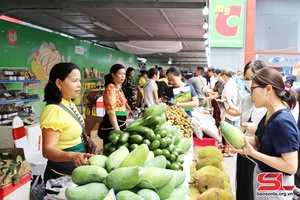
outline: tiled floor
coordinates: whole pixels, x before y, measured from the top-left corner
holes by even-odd
[[[236,162],[237,155],[235,154],[231,157],[224,157],[224,161],[226,164],[227,168],[226,168],[228,173],[230,177],[230,182],[233,194],[235,195],[235,184]]]

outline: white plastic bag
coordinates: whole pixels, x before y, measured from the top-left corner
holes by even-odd
[[[215,124],[215,123],[210,120],[204,120],[202,121],[201,122],[201,128],[202,132],[211,137],[217,140],[219,140],[219,131]]]
[[[193,117],[191,121],[192,128],[195,135],[200,139],[204,138],[203,137],[203,133],[201,128],[201,124],[197,119]]]

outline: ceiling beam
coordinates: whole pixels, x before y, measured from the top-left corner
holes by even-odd
[[[173,64],[187,64],[188,63],[197,64],[202,63],[207,61],[172,61]]]
[[[83,37],[80,39],[85,40],[97,40],[101,42],[102,41],[117,41],[121,42],[136,41],[203,41],[206,39],[202,38],[175,38],[153,37],[109,37],[111,38],[105,37]]]
[[[186,56],[180,57],[181,56],[177,57],[172,56],[171,58],[175,60],[182,59],[206,59],[206,57],[195,57],[197,56],[193,57],[184,57]],[[161,60],[165,60],[170,58],[170,56],[166,57],[149,57],[152,59]]]
[[[171,2],[150,2],[130,1],[126,2],[118,1],[110,2],[112,1],[101,1],[97,0],[91,1],[83,1],[85,0],[67,2],[49,1],[45,2],[36,0],[21,0],[17,1],[5,1],[0,3],[1,10],[8,9],[20,10],[25,9],[37,9],[35,8],[44,9],[78,9],[76,8],[83,9],[115,9],[119,8],[120,9],[132,8],[141,9],[174,9],[201,9],[205,6],[205,2],[175,2],[177,1]]]
[[[202,53],[206,51],[204,50],[182,50],[177,53]]]

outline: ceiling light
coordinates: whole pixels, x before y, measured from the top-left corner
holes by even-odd
[[[205,45],[208,45],[208,41],[207,38],[204,42]]]
[[[202,10],[202,14],[205,16],[209,14],[209,10],[207,6],[205,6]]]
[[[208,33],[206,31],[203,36],[203,38],[207,39],[208,37]]]
[[[146,63],[147,59],[138,57],[137,59],[139,62]]]
[[[173,64],[172,63],[171,57],[168,62],[169,65]]]
[[[207,30],[208,28],[208,24],[205,20],[205,23],[203,25],[203,29]]]
[[[206,47],[205,50],[206,53],[209,53],[209,47]]]
[[[93,24],[108,31],[112,31],[112,28],[107,25],[103,23],[98,21],[94,21]]]

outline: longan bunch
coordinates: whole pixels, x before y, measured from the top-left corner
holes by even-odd
[[[174,125],[175,125],[179,126],[182,132],[184,137],[192,137],[193,133],[190,116],[185,112],[183,108],[175,106],[168,106],[165,112],[166,120],[171,122],[173,126]]]

